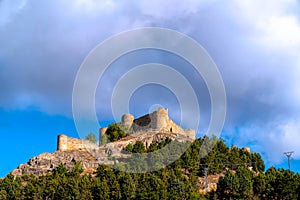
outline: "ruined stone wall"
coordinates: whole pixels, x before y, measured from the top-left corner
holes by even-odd
[[[169,131],[169,132],[178,133],[179,133],[183,134],[184,132],[184,130],[174,122],[172,120],[168,119],[166,123],[165,129]]]
[[[145,115],[139,118],[134,120],[133,122],[133,126],[131,127],[135,130],[133,131],[139,131],[145,129],[143,130],[150,129],[154,128],[151,122],[152,121],[150,115],[148,114],[146,115]]]
[[[124,114],[122,117],[122,125],[125,127],[130,128],[132,125],[134,120],[134,116],[130,114]]]
[[[72,150],[89,149],[96,148],[99,147],[95,144],[89,141],[85,140],[83,140],[75,138],[68,137],[65,135],[59,135],[58,137],[57,146],[57,150],[60,151],[68,151]]]
[[[152,113],[148,114],[145,115],[136,119],[134,119],[133,115],[129,114],[123,114],[121,124],[125,127],[132,128],[134,132],[150,130],[161,131],[165,131],[177,133],[184,133],[184,130],[170,119],[169,120],[168,111],[167,107],[166,109],[165,109],[161,108]],[[106,129],[101,127],[100,132],[100,136],[105,133]]]
[[[134,131],[149,130],[155,130],[159,131],[164,128],[165,128],[167,124],[167,120],[169,119],[168,114],[168,109],[165,109],[161,108],[157,110],[150,114],[145,115],[139,118],[134,120],[133,123],[134,123],[133,126]]]
[[[57,144],[57,150],[59,150],[63,151],[67,150],[67,136],[65,135],[58,135]]]
[[[195,139],[195,131],[190,129],[184,130],[178,125],[170,119],[168,113],[168,109],[160,108],[158,110],[153,112],[154,113],[147,114],[143,116],[136,119],[134,119],[134,116],[130,114],[124,114],[122,117],[121,125],[127,130],[131,130],[127,133],[131,134],[142,131],[154,131],[163,132],[176,133],[181,134],[191,139]],[[99,135],[101,139],[103,135],[104,135],[106,130],[105,128],[101,128],[99,132],[101,133]]]
[[[169,119],[168,113],[168,109],[165,109],[161,108],[159,109],[151,114],[150,113],[151,117],[152,121],[150,121],[154,124],[152,124],[155,128],[157,130],[161,130],[166,127],[167,127],[167,123]]]
[[[169,118],[168,113],[168,109],[165,109],[161,108],[156,111],[150,114],[148,114],[139,118],[134,120],[133,123],[134,121],[133,127],[134,125],[134,131],[149,130],[153,130],[165,132],[179,133],[182,134],[188,134],[191,136],[195,133],[191,130],[186,131],[182,129],[182,128]]]

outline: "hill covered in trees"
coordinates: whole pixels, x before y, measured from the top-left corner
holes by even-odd
[[[260,154],[247,151],[233,146],[229,148],[225,145],[224,141],[206,137],[195,140],[192,144],[188,143],[181,143],[167,139],[159,143],[152,143],[147,150],[141,141],[127,147],[124,150],[135,153],[156,152],[163,148],[165,154],[175,156],[176,152],[181,152],[178,148],[182,148],[188,145],[187,150],[174,162],[170,165],[164,166],[158,170],[144,173],[137,173],[140,169],[147,170],[147,167],[151,167],[159,163],[163,165],[165,157],[161,153],[157,154],[135,154],[125,162],[115,163],[115,166],[99,165],[94,173],[87,174],[83,172],[81,163],[74,161],[73,167],[69,169],[62,164],[57,167],[53,172],[43,176],[24,175],[17,177],[10,174],[0,181],[0,199],[116,199],[300,199],[300,176],[288,170],[271,168],[265,171],[265,166]],[[199,151],[209,151],[201,148],[204,141],[216,142],[214,148],[204,157],[199,156]],[[206,190],[211,183],[210,179],[203,186],[203,180],[207,169],[208,176],[214,176],[218,177],[216,188]],[[126,169],[132,172],[128,173],[117,169]]]

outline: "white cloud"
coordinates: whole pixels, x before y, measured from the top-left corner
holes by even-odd
[[[266,133],[265,137],[262,137],[260,143],[265,144],[266,146],[265,152],[268,158],[268,161],[272,164],[279,164],[283,162],[285,158],[283,154],[284,152],[293,151],[294,151],[293,158],[300,159],[300,148],[299,144],[300,138],[300,119],[295,119],[297,120],[291,120],[281,124],[277,125],[277,127],[273,127],[273,129],[269,130],[272,132],[270,133]]]
[[[276,51],[285,49],[289,51],[289,53],[292,51],[299,51],[297,52],[299,55],[300,41],[300,32],[299,13],[295,12],[295,8],[300,7],[299,1],[295,0],[282,0],[274,1],[268,0],[264,1],[252,0],[246,0],[244,1],[235,1],[234,8],[240,11],[235,14],[238,20],[245,24],[248,28],[249,32],[253,34],[253,42],[257,43],[267,48],[272,51],[276,50]]]
[[[262,31],[262,35],[258,38],[258,42],[264,45],[271,50],[278,50],[282,51],[284,49],[288,49],[290,53],[292,51],[297,51],[297,52],[299,56],[300,50],[299,51],[300,45],[300,25],[296,17],[294,16],[274,16],[265,21],[258,24],[257,25],[258,30]]]
[[[241,146],[250,146],[253,151],[263,153],[265,162],[269,165],[275,165],[279,164],[284,163],[286,158],[283,153],[285,152],[294,151],[293,158],[300,159],[300,147],[299,143],[300,139],[300,118],[296,119],[290,119],[286,122],[276,121],[267,123],[262,126],[258,126],[254,124],[242,127],[237,130],[231,130],[230,134],[226,136],[226,140],[229,141],[234,142],[235,145]]]
[[[70,4],[74,6],[74,7],[77,11],[86,12],[102,12],[106,13],[111,12],[115,9],[117,5],[116,1],[112,0],[100,0],[102,1],[96,0],[76,0],[72,2],[68,1],[69,6]]]
[[[299,119],[297,120],[292,120],[287,123],[283,124],[278,127],[279,129],[282,133],[282,135],[279,139],[284,147],[285,152],[286,151],[293,150],[295,151],[295,158],[300,158],[300,147],[299,143],[300,139],[300,121]]]

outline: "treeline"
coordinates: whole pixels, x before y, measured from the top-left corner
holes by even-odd
[[[287,199],[294,200],[300,199],[300,176],[298,173],[296,174],[288,170],[281,169],[269,168],[265,173],[261,173],[257,174],[247,168],[239,167],[236,172],[228,171],[225,176],[220,178],[215,196],[219,199],[266,199],[264,200],[277,199],[283,200]]]
[[[116,164],[112,168],[105,165],[100,165],[94,174],[82,174],[83,170],[81,164],[75,162],[73,168],[68,171],[64,165],[61,165],[52,173],[45,176],[36,177],[27,175],[15,178],[10,174],[0,181],[0,199],[49,199],[47,200],[62,199],[300,199],[300,179],[299,174],[295,174],[287,170],[271,168],[264,172],[264,163],[259,154],[250,152],[233,146],[229,148],[225,145],[223,140],[211,139],[204,137],[197,140],[191,144],[187,143],[182,143],[168,139],[160,143],[153,143],[146,149],[142,142],[127,146],[124,150],[138,154],[133,154],[132,158]],[[204,169],[208,169],[208,174],[220,174],[221,177],[217,186],[217,190],[205,194],[199,191],[199,177],[204,175]],[[150,170],[156,167],[163,167],[155,171],[142,173],[130,173],[118,170],[118,168],[125,168],[130,171],[137,172]],[[185,152],[177,160],[169,165],[163,166],[168,162],[176,157],[183,149]],[[210,145],[202,145],[207,142],[215,145],[213,149],[209,149]],[[200,155],[206,155],[204,158]]]
[[[197,180],[196,176],[188,178],[182,175],[182,172],[174,169],[166,168],[156,172],[150,173],[125,173],[121,171],[118,171],[104,165],[100,165],[97,169],[95,178],[90,175],[80,175],[82,170],[79,164],[76,164],[74,168],[69,171],[62,165],[59,166],[53,174],[39,177],[27,176],[18,177],[14,180],[13,176],[9,175],[2,180],[0,184],[0,199],[51,199],[55,200],[70,199],[83,199],[87,200],[98,199],[179,199],[192,198],[197,195],[200,197],[197,193]]]
[[[192,173],[198,176],[203,176],[205,168],[208,168],[209,174],[217,174],[227,171],[225,169],[236,170],[240,167],[250,168],[256,172],[264,172],[265,166],[260,154],[256,153],[250,153],[249,151],[233,146],[231,148],[227,147],[222,139],[218,139],[215,137],[210,138],[206,136],[204,138],[200,138],[192,142],[194,143],[173,141],[171,139],[167,138],[163,141],[159,143],[151,143],[147,150],[143,143],[138,141],[135,145],[130,144],[124,148],[125,151],[133,153],[139,153],[139,154],[134,154],[130,157],[122,160],[124,165],[120,164],[121,167],[126,168],[127,171],[137,172],[144,171],[153,171],[168,166],[174,169],[183,169],[188,174]],[[141,154],[140,153],[147,153],[148,154]]]

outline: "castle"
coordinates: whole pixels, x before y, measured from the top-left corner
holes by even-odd
[[[20,176],[24,174],[45,175],[50,172],[51,172],[62,163],[70,170],[74,165],[74,161],[81,163],[86,172],[93,173],[100,164],[112,165],[124,161],[132,155],[123,150],[129,144],[134,144],[138,141],[141,141],[145,146],[147,148],[153,143],[161,142],[167,138],[181,142],[193,142],[195,139],[195,131],[191,129],[183,129],[169,118],[168,109],[159,108],[158,110],[135,119],[133,115],[129,114],[124,114],[119,124],[126,132],[127,136],[115,141],[104,144],[98,143],[100,144],[93,143],[87,140],[72,138],[62,134],[58,136],[57,145],[57,150],[53,153],[44,153],[38,156],[31,158],[27,163],[19,165],[20,166],[11,173],[15,176]],[[103,138],[107,128],[101,128],[99,131],[99,137]],[[250,153],[250,148],[243,148],[244,151]]]
[[[119,141],[111,142],[114,144],[107,144],[103,147],[107,148],[105,149],[110,148],[110,151],[115,152],[116,146],[119,151],[125,146],[130,143],[134,143],[139,140],[143,142],[147,148],[152,142],[158,142],[168,137],[172,139],[176,139],[180,141],[191,141],[191,142],[195,140],[195,130],[189,129],[184,130],[178,125],[169,118],[168,109],[160,108],[158,110],[151,113],[135,119],[133,115],[129,114],[124,114],[120,123],[121,127],[123,127],[127,132],[127,137],[123,138]],[[59,135],[57,143],[57,150],[62,151],[82,149],[88,148],[89,149],[97,149],[97,145],[88,141],[74,138],[70,138],[65,135]],[[108,128],[100,128],[99,133],[99,147],[101,147],[101,138],[104,138],[105,133]]]

